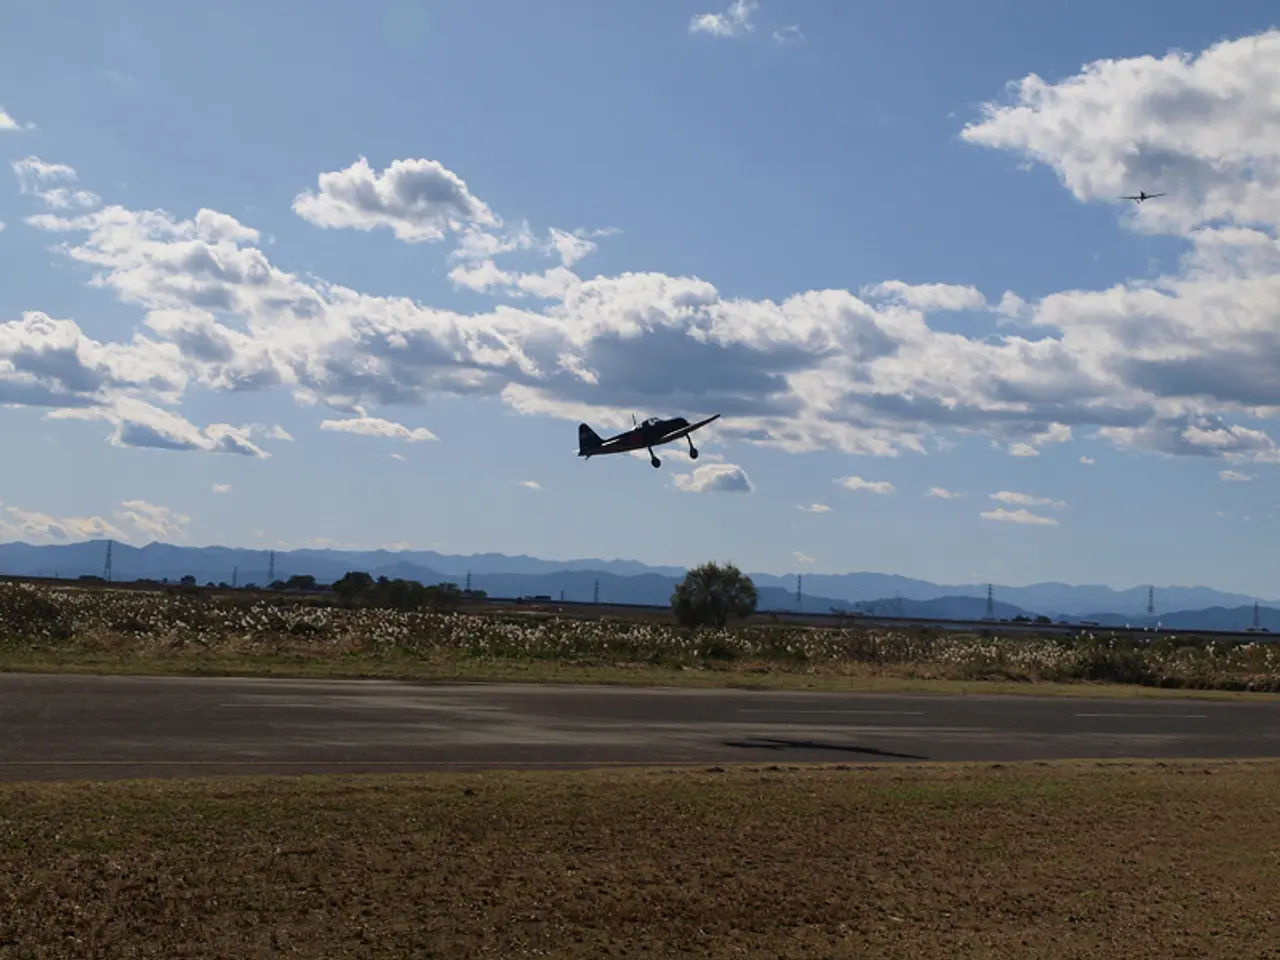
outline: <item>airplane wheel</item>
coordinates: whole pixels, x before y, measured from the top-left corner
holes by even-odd
[[[661,460],[655,456],[651,459],[651,463],[654,468],[659,468],[661,465]]]
[[[690,458],[694,460],[698,459],[699,453],[697,449],[690,447]]]

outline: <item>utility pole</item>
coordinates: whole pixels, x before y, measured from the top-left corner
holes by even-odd
[[[235,588],[238,586],[238,565],[233,567],[232,587]]]
[[[599,581],[597,577],[594,582],[593,601],[594,605],[599,603]]]
[[[802,575],[798,574],[797,575],[795,600],[796,604],[796,612],[799,613],[802,611]]]
[[[269,562],[267,578],[267,586],[270,586],[275,580],[275,551],[271,550],[269,553]]]
[[[1148,616],[1152,616],[1154,612],[1153,591],[1153,587],[1149,587],[1147,605],[1147,612]]]
[[[986,603],[984,618],[986,620],[994,620],[993,584],[988,584]]]
[[[112,578],[112,551],[113,541],[108,538],[106,550],[104,569],[104,578],[107,582],[111,582]]]

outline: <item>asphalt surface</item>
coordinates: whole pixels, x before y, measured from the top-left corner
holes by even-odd
[[[374,681],[303,681],[266,679],[143,678],[0,674],[0,780],[93,779],[257,773],[401,772],[446,769],[803,762],[1015,761],[1037,759],[1190,757],[1198,759],[1280,757],[1280,704],[1182,700],[807,693],[532,685],[435,685]]]

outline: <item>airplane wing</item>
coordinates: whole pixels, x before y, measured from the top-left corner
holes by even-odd
[[[1168,194],[1165,193],[1159,193],[1155,194],[1147,195],[1148,200],[1149,199],[1157,197],[1162,197]]]
[[[681,438],[691,433],[717,419],[722,415],[716,414],[703,420],[671,432],[660,439],[655,443],[664,443]]]

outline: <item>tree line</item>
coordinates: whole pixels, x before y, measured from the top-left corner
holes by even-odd
[[[319,584],[314,576],[302,574],[271,582],[270,589],[277,591],[332,592],[343,605],[408,610],[454,611],[465,600],[485,600],[487,595],[483,590],[463,590],[455,583],[447,581],[431,585],[401,578],[375,577],[364,571],[349,571],[330,585]],[[754,582],[735,565],[710,562],[689,570],[673,591],[670,601],[673,614],[682,626],[724,628],[731,619],[748,617],[755,612],[758,596]],[[179,583],[186,588],[197,587],[196,577],[187,575]],[[246,584],[243,589],[257,589],[255,584]],[[230,589],[229,584],[221,583],[218,588]]]

